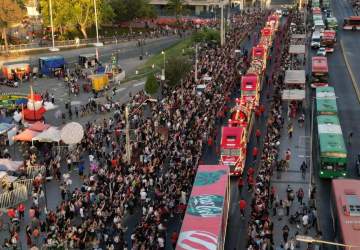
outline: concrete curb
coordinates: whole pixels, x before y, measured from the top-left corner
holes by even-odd
[[[357,98],[360,104],[360,91],[358,87],[358,85],[352,70],[349,62],[348,61],[347,57],[345,53],[345,51],[342,40],[340,40],[340,44],[341,50],[346,66],[351,78],[353,87],[354,87],[357,97]]]

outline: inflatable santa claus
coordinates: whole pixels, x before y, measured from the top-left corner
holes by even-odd
[[[41,95],[37,94],[34,94],[32,88],[30,90],[30,95],[28,95],[28,99],[27,106],[22,112],[23,118],[28,121],[38,121],[43,119],[43,116],[46,111],[46,110],[43,105],[43,101]]]

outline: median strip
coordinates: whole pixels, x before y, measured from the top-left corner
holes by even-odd
[[[351,78],[353,86],[355,90],[357,97],[357,98],[360,104],[360,91],[358,87],[358,85],[353,73],[350,65],[348,61],[347,57],[345,53],[345,51],[342,40],[340,40],[340,45],[341,49],[344,59],[345,63]]]

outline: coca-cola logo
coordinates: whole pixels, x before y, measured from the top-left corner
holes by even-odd
[[[181,249],[190,250],[216,250],[217,248],[217,236],[212,233],[205,231],[200,231],[191,230],[193,231],[188,231],[182,232],[179,236],[178,245]]]
[[[197,195],[199,196],[194,196],[190,197],[188,206],[187,213],[193,215],[193,216],[208,217],[215,217],[221,215],[224,201],[224,197],[219,195]]]
[[[200,172],[196,175],[196,179],[195,180],[194,185],[197,186],[209,185],[215,183],[225,174],[226,174],[226,171],[222,170],[218,170],[220,171],[208,172]]]

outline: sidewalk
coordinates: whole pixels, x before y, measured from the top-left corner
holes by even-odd
[[[287,200],[287,189],[289,184],[295,196],[290,208],[289,216],[286,216],[286,209],[277,208],[277,214],[274,216],[273,206],[271,210],[270,209],[272,221],[274,224],[274,242],[276,249],[282,249],[285,244],[283,240],[283,228],[286,224],[289,228],[289,232],[288,241],[295,238],[296,234],[303,235],[315,236],[316,232],[316,227],[310,227],[307,231],[303,225],[303,215],[299,215],[296,223],[290,223],[290,216],[298,212],[302,214],[306,207],[309,212],[308,200],[309,202],[309,183],[310,179],[309,175],[310,145],[309,129],[305,126],[301,128],[298,122],[299,113],[295,119],[288,120],[286,113],[288,103],[284,101],[283,108],[283,113],[285,120],[284,126],[281,132],[279,157],[279,161],[285,157],[285,153],[289,148],[291,152],[291,157],[288,171],[283,170],[280,174],[275,169],[271,179],[271,184],[275,189],[275,196],[277,201],[272,204],[278,203],[278,207],[280,207],[280,200],[284,201]],[[298,188],[302,188],[304,192],[303,205],[298,202],[297,195]],[[300,168],[303,161],[305,161],[308,167],[306,170],[305,178],[303,178]],[[293,125],[293,134],[292,138],[289,138],[288,133],[288,125],[291,121]],[[307,249],[307,244],[301,242],[300,249]],[[283,216],[279,215],[279,211],[283,211]],[[317,225],[315,221],[313,225]],[[309,219],[309,224],[311,223]]]

